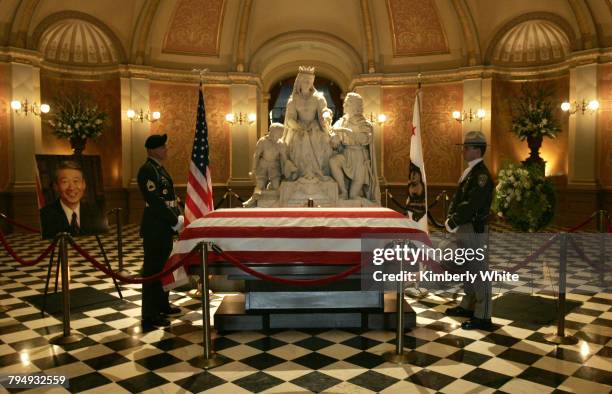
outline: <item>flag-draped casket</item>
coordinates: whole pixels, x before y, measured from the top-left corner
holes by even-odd
[[[189,252],[201,242],[212,242],[228,254],[244,263],[263,264],[352,265],[361,263],[362,237],[375,235],[382,236],[386,234],[410,234],[427,236],[416,223],[397,212],[387,208],[256,208],[252,209],[222,209],[211,212],[190,224],[181,234],[179,239],[175,244],[172,255],[167,265],[173,264],[189,255]],[[164,279],[164,285],[167,289],[175,287],[185,282],[186,274],[179,270]],[[209,262],[223,261],[223,257],[211,251],[208,256]],[[190,264],[199,264],[198,255],[188,260]]]

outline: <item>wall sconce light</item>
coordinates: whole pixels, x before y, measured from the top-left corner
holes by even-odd
[[[161,115],[160,112],[156,111],[152,112],[148,111],[145,114],[142,108],[139,112],[137,112],[132,109],[128,109],[127,113],[127,117],[132,121],[136,120],[140,120],[141,124],[145,120],[152,123],[160,119]]]
[[[584,115],[585,113],[589,112],[595,112],[599,108],[599,104],[598,100],[594,99],[587,103],[585,99],[581,99],[583,100],[579,103],[576,101],[572,104],[566,101],[561,104],[562,111],[567,112],[571,115],[579,111]]]
[[[40,116],[49,112],[50,110],[50,106],[44,103],[39,106],[34,102],[30,104],[27,99],[22,100],[24,101],[14,100],[10,102],[11,108],[15,113],[19,115],[22,113],[26,116],[30,113],[36,116]]]
[[[382,125],[387,120],[387,116],[384,114],[383,113],[376,115],[375,114],[371,112],[367,117],[366,115],[366,119],[372,123],[374,123]]]
[[[457,120],[458,122],[462,122],[466,121],[471,122],[476,119],[481,120],[486,116],[486,112],[483,108],[479,109],[474,113],[470,107],[469,112],[463,111],[464,112],[458,111],[453,111],[452,114],[453,119]]]
[[[254,123],[257,117],[255,113],[251,113],[247,114],[240,112],[236,113],[227,113],[225,116],[225,121],[232,125],[239,124],[237,125],[247,124],[249,125]]]

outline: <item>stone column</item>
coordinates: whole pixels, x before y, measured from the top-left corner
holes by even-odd
[[[584,112],[579,111],[569,117],[569,136],[568,140],[569,152],[568,160],[569,164],[568,184],[572,186],[592,187],[596,186],[597,153],[596,149],[597,131],[597,112]],[[570,70],[570,103],[576,101],[580,104],[583,99],[587,102],[597,98],[597,64],[578,66]]]
[[[231,169],[229,183],[229,187],[249,187],[253,185],[253,180],[248,175],[252,165],[252,157],[257,139],[257,134],[258,124],[267,124],[267,121],[259,119],[250,125],[247,118],[249,113],[259,114],[257,106],[260,100],[257,87],[253,85],[239,84],[234,84],[230,86],[231,106],[231,112],[236,115],[236,123],[230,125],[231,139]],[[238,119],[241,112],[244,118],[242,124],[239,124]],[[265,130],[260,131],[264,134]]]
[[[39,223],[39,219],[35,187],[35,173],[36,169],[35,154],[42,152],[41,118],[31,113],[25,115],[22,111],[19,115],[9,108],[11,118],[9,127],[11,145],[10,150],[13,163],[11,170],[9,190],[12,194],[8,208],[8,214],[22,223],[37,227]],[[29,105],[35,103],[40,106],[40,76],[39,69],[28,64],[10,63],[10,78],[8,94],[8,101],[17,100],[22,101],[27,99]]]
[[[123,181],[124,186],[130,186],[137,187],[137,174],[140,167],[147,157],[144,147],[145,140],[150,134],[150,123],[146,121],[135,120],[131,121],[127,118],[127,110],[132,109],[138,113],[142,109],[146,111],[149,107],[149,80],[138,78],[121,78],[121,115],[123,151],[122,155],[123,161],[123,172],[124,176]]]
[[[25,115],[22,111],[19,115],[11,109],[11,133],[13,160],[13,190],[34,190],[35,180],[35,166],[34,155],[42,151],[41,118],[31,113]],[[9,101],[16,100],[22,101],[27,99],[28,104],[36,103],[40,106],[40,76],[39,69],[30,65],[17,63],[10,63],[10,93]]]

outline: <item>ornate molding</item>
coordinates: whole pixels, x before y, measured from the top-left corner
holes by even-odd
[[[368,0],[361,0],[360,2],[363,20],[367,46],[368,73],[376,73],[374,57],[375,55],[374,48],[374,42],[372,30],[372,20],[368,2]]]
[[[244,72],[246,68],[245,66],[246,56],[245,54],[246,50],[246,45],[248,29],[251,14],[252,4],[252,0],[245,0],[244,5],[242,11],[240,22],[240,27],[238,39],[237,53],[236,57],[237,61],[237,65],[236,68],[238,72]]]
[[[409,56],[417,56],[449,53],[448,42],[445,32],[439,18],[439,14],[433,0],[386,0],[390,23],[394,57]]]
[[[169,23],[162,47],[162,53],[167,53],[183,55],[214,56],[218,56],[225,9],[225,0],[178,0],[174,9],[172,18]]]
[[[495,48],[499,42],[505,35],[505,34],[516,26],[524,22],[532,20],[545,20],[554,24],[562,30],[569,40],[571,50],[576,51],[582,49],[582,47],[576,39],[574,32],[570,24],[563,18],[555,14],[546,12],[535,12],[533,13],[524,14],[514,18],[502,25],[496,32],[488,44],[487,50],[485,56],[484,63],[488,65],[492,63],[491,60]]]
[[[147,0],[141,9],[141,10],[133,36],[132,47],[130,58],[131,63],[136,64],[144,64],[145,60],[147,45],[149,41],[151,28],[154,18],[160,4],[160,0]]]
[[[462,29],[463,39],[466,46],[466,60],[465,64],[468,66],[473,66],[481,64],[481,52],[477,29],[468,6],[465,2],[465,0],[453,0],[452,2]]]
[[[496,44],[491,55],[490,63],[498,65],[513,65],[517,67],[551,63],[557,63],[564,60],[568,56],[571,51],[569,39],[562,29],[550,21],[538,19],[532,19],[516,25],[506,32]]]
[[[456,69],[422,73],[421,82],[425,84],[430,84],[454,82],[476,78],[490,78],[494,76],[504,79],[521,80],[527,80],[553,78],[565,75],[571,68],[581,65],[597,63],[602,64],[612,63],[612,48],[606,49],[597,49],[572,53],[565,61],[557,64],[523,68],[518,68],[495,66],[485,66],[460,68]],[[394,86],[417,85],[417,72],[400,74],[363,74],[354,78],[347,89],[354,90],[357,86],[372,85]]]
[[[16,47],[26,48],[28,31],[34,12],[40,1],[41,0],[26,0],[21,2],[16,13],[11,30],[10,45]]]
[[[570,6],[574,14],[580,31],[582,44],[582,49],[590,49],[598,47],[599,39],[593,18],[586,2],[582,0],[568,0]]]
[[[77,19],[92,24],[101,31],[104,35],[108,37],[114,48],[117,52],[119,63],[125,63],[127,60],[126,53],[121,42],[115,33],[106,25],[98,19],[88,14],[76,11],[61,11],[47,16],[41,21],[35,29],[30,40],[28,42],[27,49],[37,50],[40,48],[41,40],[45,32],[54,25],[66,19]]]

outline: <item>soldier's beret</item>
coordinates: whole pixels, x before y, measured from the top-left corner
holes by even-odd
[[[165,134],[161,135],[157,134],[156,134],[149,136],[146,140],[145,144],[145,148],[150,149],[154,149],[162,146],[166,144],[167,139],[167,135]]]

